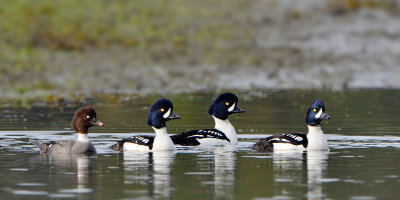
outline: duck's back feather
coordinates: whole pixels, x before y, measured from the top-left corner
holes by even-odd
[[[139,136],[134,136],[127,138],[123,139],[119,141],[115,144],[110,147],[112,149],[118,151],[123,151],[124,149],[124,144],[129,143],[137,144],[138,145],[143,146],[147,146],[150,151],[153,147],[154,140],[154,136],[148,136],[143,135]]]
[[[34,140],[30,140],[32,143],[39,147],[42,153],[72,153],[77,154],[92,153],[96,153],[96,149],[94,148],[93,144],[88,141],[87,142],[83,142],[74,140],[63,140],[55,141],[39,142]]]
[[[297,133],[288,133],[286,134],[282,134],[270,136],[266,138],[260,139],[257,143],[252,146],[252,149],[261,152],[269,152],[273,151],[274,147],[274,144],[286,144],[296,146],[302,146],[307,149],[308,143],[307,134]]]
[[[204,129],[202,130],[192,130],[186,131],[176,135],[172,135],[171,138],[173,142],[175,145],[190,146],[195,146],[200,145],[200,144],[199,140],[207,138],[210,139],[215,139],[230,141],[223,132],[216,129]]]

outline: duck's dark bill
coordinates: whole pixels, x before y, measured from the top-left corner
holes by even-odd
[[[235,109],[231,112],[234,113],[242,113],[246,111],[237,106],[235,106]]]
[[[171,113],[169,117],[168,115],[168,119],[179,119],[182,118],[178,115],[172,112]]]

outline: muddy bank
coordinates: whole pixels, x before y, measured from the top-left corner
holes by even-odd
[[[0,61],[2,66],[0,77],[0,96],[5,97],[52,95],[64,96],[73,93],[88,95],[94,93],[174,93],[217,90],[281,89],[306,88],[342,90],[364,88],[393,88],[400,89],[400,27],[397,1],[390,1],[393,5],[390,9],[382,6],[349,8],[339,3],[345,1],[317,1],[309,0],[298,6],[292,1],[256,1],[251,4],[241,5],[237,4],[226,5],[233,10],[223,9],[224,16],[214,21],[206,15],[199,19],[186,19],[193,23],[212,23],[216,26],[228,23],[224,30],[230,30],[233,34],[211,41],[190,39],[190,35],[177,47],[166,43],[162,43],[148,47],[131,47],[118,44],[104,47],[87,47],[76,50],[54,50],[41,46],[19,51],[15,59],[25,59],[23,65],[15,65],[13,59]],[[213,12],[212,5],[208,4],[204,6]],[[189,32],[197,29],[187,25]],[[202,25],[193,25],[200,29]],[[182,32],[186,27],[180,27]]]

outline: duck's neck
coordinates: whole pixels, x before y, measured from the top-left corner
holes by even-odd
[[[237,144],[237,138],[235,129],[229,121],[228,119],[224,120],[217,118],[214,115],[213,117],[215,121],[215,129],[217,129],[223,132],[227,137],[230,141],[231,144]]]
[[[321,126],[308,126],[308,132],[307,137],[308,141],[308,145],[307,149],[312,150],[329,150],[329,146],[327,140],[327,139],[321,128]]]
[[[89,141],[88,138],[88,134],[86,133],[78,133],[78,137],[77,140],[83,142],[88,142]]]
[[[166,127],[158,128],[152,127],[154,130],[156,134],[153,144],[153,151],[174,151],[175,149],[174,143],[172,141],[167,132],[167,131]]]
[[[318,134],[323,134],[323,132],[321,126],[312,126],[308,125],[308,134],[313,134],[311,135]]]
[[[156,136],[167,135],[168,135],[167,130],[167,128],[166,127],[158,128],[152,127],[154,130],[156,134]]]

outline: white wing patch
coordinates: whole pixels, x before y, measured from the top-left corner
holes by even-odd
[[[211,135],[213,135],[219,137],[223,137],[223,135],[218,132],[211,130],[198,130],[198,133],[207,133]],[[194,137],[204,137],[204,135],[199,135],[195,134],[190,136],[187,138]],[[207,135],[206,136],[207,138]]]
[[[234,110],[236,103],[233,103],[232,106],[231,105],[228,109],[229,112],[232,112]]]
[[[137,140],[147,144],[149,141],[149,139],[141,137],[137,137]]]
[[[171,112],[171,108],[169,108],[167,112],[163,115],[163,119],[164,117],[165,119],[169,117]]]
[[[315,118],[319,119],[322,115],[323,112],[321,107],[319,111],[315,116]]]
[[[299,136],[291,134],[284,134],[284,135],[293,139],[299,142],[303,141],[303,138]]]

